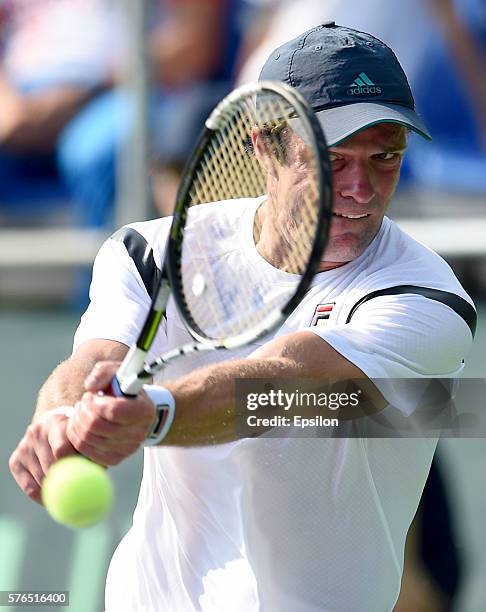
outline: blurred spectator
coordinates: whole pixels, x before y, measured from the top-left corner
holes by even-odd
[[[151,112],[153,177],[156,205],[161,214],[171,214],[182,168],[195,143],[205,119],[217,102],[232,89],[236,61],[240,43],[245,2],[241,0],[168,0],[159,4],[151,19],[157,24],[149,38],[149,53],[152,61],[154,82],[159,86],[153,91]]]
[[[486,3],[482,0],[429,0],[438,20],[441,38],[436,45],[430,45],[435,51],[434,60],[442,63],[437,68],[446,69],[452,66],[453,78],[452,84],[447,79],[447,75],[439,79],[440,72],[436,72],[436,79],[443,88],[435,95],[448,94],[452,90],[457,97],[461,94],[464,99],[458,109],[457,100],[450,100],[445,106],[454,108],[456,113],[466,116],[466,121],[459,122],[461,130],[453,128],[453,142],[471,140],[477,148],[481,147],[486,153],[486,83],[484,77],[486,57]],[[431,58],[423,65],[432,64]],[[458,114],[450,119],[459,118]],[[435,108],[435,114],[441,109]],[[425,100],[422,105],[425,109]]]
[[[3,44],[0,94],[0,205],[10,202],[14,207],[23,201],[70,197],[74,202],[79,222],[91,226],[110,225],[114,197],[117,153],[131,135],[133,107],[128,93],[112,87],[120,78],[124,69],[122,65],[124,31],[117,0],[8,0],[1,5],[0,24]],[[162,164],[180,167],[192,146],[203,118],[231,86],[231,74],[238,45],[237,10],[240,0],[153,0],[149,14],[147,51],[151,65],[152,92],[148,109],[154,157]]]
[[[431,147],[423,148],[419,142],[413,141],[409,158],[411,178],[420,185],[445,191],[454,191],[486,194],[486,82],[484,78],[484,68],[486,60],[486,4],[481,0],[428,0],[434,17],[434,29],[429,32],[424,58],[416,75],[417,105],[432,133],[434,140]]]
[[[231,87],[231,74],[238,44],[237,11],[240,0],[152,0],[148,16],[147,52],[150,68],[150,87],[149,106],[147,110],[150,129],[150,156],[152,164],[155,204],[159,214],[171,214],[180,170],[193,146],[203,120],[214,105]],[[90,160],[95,159],[104,172],[92,179],[88,172],[82,174],[82,180],[77,180],[76,196],[91,212],[91,218],[96,220],[97,211],[103,210],[103,203],[96,198],[95,183],[98,190],[103,186],[105,195],[113,195],[117,152],[130,140],[133,121],[133,104],[127,91],[114,89],[104,93],[85,108],[65,132],[66,148],[60,162],[72,184],[78,178],[79,166],[83,171]]]
[[[117,44],[119,34],[112,4],[109,0],[4,0],[0,10],[0,31],[1,53],[0,78],[0,207],[9,204],[15,209],[25,203],[68,197],[80,191],[75,181],[92,177],[94,188],[97,174],[102,175],[95,159],[82,161],[87,166],[74,177],[66,170],[65,161],[73,165],[81,160],[72,160],[68,150],[75,150],[66,131],[81,110],[111,84],[115,57],[119,55]],[[92,221],[83,201],[79,201],[78,218],[88,224]],[[97,196],[105,210],[101,213],[100,224],[104,222],[112,195]]]

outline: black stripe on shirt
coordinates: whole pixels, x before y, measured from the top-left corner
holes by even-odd
[[[111,236],[112,239],[123,243],[130,257],[133,261],[142,280],[149,297],[152,299],[159,282],[161,272],[155,263],[153,255],[153,250],[143,236],[134,229],[125,227],[120,229]]]
[[[453,310],[465,321],[474,337],[476,331],[477,321],[477,314],[475,309],[466,300],[455,294],[435,289],[424,287],[409,285],[401,285],[387,288],[375,291],[368,294],[361,298],[352,308],[345,323],[349,323],[357,308],[367,301],[376,297],[385,295],[408,294],[417,294],[444,304]]]

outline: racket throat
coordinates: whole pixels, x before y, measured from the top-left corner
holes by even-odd
[[[137,347],[144,352],[145,356],[153,342],[157,333],[161,320],[165,317],[167,304],[171,291],[169,282],[166,276],[165,267],[160,283],[160,285],[154,298],[139,338],[137,342]],[[138,371],[142,369],[140,367]]]

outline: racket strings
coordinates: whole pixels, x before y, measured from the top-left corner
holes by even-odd
[[[286,239],[286,246],[284,250],[284,256],[279,267],[296,274],[303,274],[308,265],[313,243],[313,238],[318,220],[318,191],[316,167],[316,159],[311,157],[307,159],[305,189],[299,193],[290,193],[287,197],[294,200],[295,205],[288,208],[288,231],[285,235]],[[269,115],[280,118],[273,122],[276,126],[272,128],[272,120],[268,121],[272,141],[270,145],[275,154],[275,158],[279,160],[284,159],[287,164],[291,165],[296,161],[293,157],[298,157],[295,153],[295,145],[289,147],[288,136],[289,128],[281,129],[282,123],[292,124],[295,132],[305,139],[307,135],[306,130],[300,119],[294,115],[295,110],[291,108],[278,97],[272,98]],[[294,166],[298,175],[300,167],[303,163],[302,159]],[[280,151],[284,149],[284,154]]]
[[[256,102],[253,97],[242,98],[227,116],[225,124],[216,131],[200,160],[189,196],[188,220],[184,233],[179,273],[186,310],[199,330],[206,336],[221,341],[256,328],[275,310],[283,308],[293,294],[301,276],[308,267],[318,220],[318,193],[316,159],[296,128],[288,129],[289,120],[305,135],[307,127],[287,101],[272,92],[270,96],[259,93]],[[264,260],[259,265],[247,259],[247,248],[255,249],[255,243],[241,245],[241,233],[236,229],[242,208],[249,204],[246,198],[256,198],[266,195],[261,203],[263,226],[255,234],[257,242],[266,244],[261,253]],[[257,150],[249,143],[255,143],[255,132],[261,132],[264,146]],[[280,178],[279,187],[273,186],[275,176]]]
[[[191,195],[193,206],[200,203],[260,196],[265,193],[266,175],[254,157],[249,155],[247,149],[248,127],[255,124],[255,114],[250,112],[249,104],[238,108],[230,124],[216,134],[208,148]],[[219,261],[217,257],[213,266],[201,261],[201,269],[192,274],[192,278],[204,278],[205,287],[205,296],[204,303],[194,310],[195,299],[187,300],[192,307],[194,318],[201,330],[210,331],[213,337],[227,337],[231,322],[232,335],[238,334],[246,328],[258,324],[259,318],[255,312],[249,292],[242,291],[242,287],[256,284],[249,278],[248,270],[240,269],[239,281],[240,287],[237,292],[232,277],[235,272],[234,267],[227,261]],[[228,229],[222,226],[222,218],[218,217],[212,222],[212,234],[215,239],[224,237]],[[195,251],[206,253],[208,245],[201,241],[202,234],[198,232],[191,250],[193,256]],[[238,310],[246,315],[243,319],[240,314],[235,317],[235,307],[230,307],[235,298],[238,292]],[[190,297],[195,288],[185,285],[185,295]],[[187,272],[183,277],[188,278]]]

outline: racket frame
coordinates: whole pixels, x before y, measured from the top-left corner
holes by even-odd
[[[243,85],[232,92],[217,105],[208,118],[184,173],[180,184],[167,247],[167,270],[174,300],[189,332],[196,341],[216,349],[224,348],[229,349],[245,345],[264,336],[287,318],[299,303],[310,285],[320,263],[322,254],[327,241],[332,212],[333,191],[332,170],[325,138],[319,121],[307,102],[295,89],[283,83],[270,81],[262,81],[255,84]],[[255,96],[266,92],[277,93],[296,109],[299,118],[305,117],[309,125],[310,145],[316,153],[317,160],[316,177],[319,197],[316,230],[307,267],[302,275],[294,294],[279,311],[272,311],[261,321],[251,329],[222,341],[217,341],[205,335],[195,321],[186,305],[182,292],[182,281],[179,271],[179,264],[186,216],[190,199],[190,191],[208,144],[221,125],[225,125],[225,118],[237,105],[242,96]]]
[[[327,240],[332,213],[333,192],[332,169],[324,134],[317,118],[307,102],[295,89],[283,83],[270,81],[262,81],[255,84],[243,85],[232,92],[217,105],[208,118],[185,168],[177,194],[174,212],[158,287],[155,291],[149,311],[136,344],[130,348],[113,381],[112,386],[114,395],[136,396],[144,384],[150,381],[153,374],[159,371],[168,363],[182,355],[204,350],[236,348],[250,343],[266,335],[293,312],[309,287],[320,263]],[[307,267],[302,275],[294,293],[284,306],[277,311],[272,311],[250,330],[221,341],[206,336],[196,323],[186,305],[182,292],[182,281],[179,268],[186,217],[190,202],[190,193],[194,178],[201,163],[208,144],[221,124],[225,123],[225,116],[237,106],[241,97],[255,96],[266,92],[278,94],[296,109],[299,117],[304,117],[309,127],[310,145],[316,153],[317,160],[316,177],[319,197],[316,230]],[[188,331],[196,342],[171,350],[148,365],[145,361],[156,334],[160,322],[165,315],[170,293],[173,298]]]

